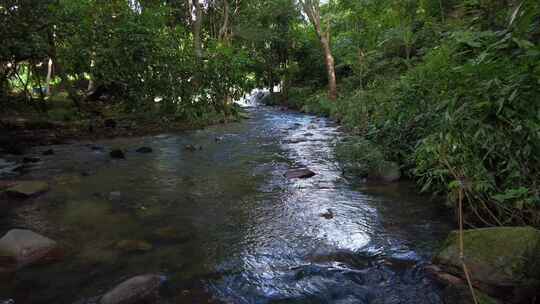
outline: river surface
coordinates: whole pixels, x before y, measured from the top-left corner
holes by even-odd
[[[344,135],[332,121],[294,112],[285,112],[269,107],[248,108],[252,118],[239,123],[214,126],[203,130],[138,138],[123,138],[34,148],[32,154],[40,156],[41,162],[26,165],[18,179],[45,179],[51,184],[51,191],[0,216],[0,234],[17,227],[31,229],[57,241],[67,252],[63,261],[55,264],[25,268],[0,285],[0,301],[19,304],[34,303],[92,303],[102,294],[127,278],[144,273],[166,274],[168,281],[163,292],[164,303],[442,303],[439,287],[425,275],[422,267],[451,228],[451,221],[439,207],[441,203],[415,193],[414,186],[406,182],[387,185],[368,184],[344,177],[334,156],[334,146]],[[288,179],[283,176],[289,168],[307,167],[318,174],[308,179]],[[126,160],[113,160],[108,156],[112,148],[127,149]],[[139,250],[131,251],[118,245],[123,240],[135,240]],[[141,146],[152,147],[153,153],[143,155],[134,151]],[[55,155],[42,156],[41,151],[53,148]],[[186,145],[202,146],[201,150],[186,150]]]

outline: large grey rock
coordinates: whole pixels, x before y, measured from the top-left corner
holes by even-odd
[[[7,272],[14,271],[30,264],[51,262],[61,258],[62,253],[55,241],[29,230],[13,229],[6,233],[0,240],[0,272]]]
[[[12,197],[23,198],[28,198],[45,192],[49,190],[49,186],[48,183],[41,181],[19,181],[13,186],[6,189],[6,194]]]
[[[272,104],[274,100],[273,95],[268,92],[259,92],[257,96],[256,102],[257,102],[264,105],[268,105]]]
[[[469,230],[464,230],[464,260],[472,276],[475,286],[491,295],[497,295],[503,289],[506,294],[508,290],[513,290],[514,296],[520,296],[528,290],[540,290],[540,231],[531,227],[497,227]],[[464,278],[460,257],[459,242],[459,233],[455,230],[448,237],[441,249],[433,260],[446,272]]]
[[[147,274],[134,277],[123,282],[104,295],[99,302],[101,304],[124,304],[147,303],[155,303],[159,297],[159,289],[161,285],[165,280],[164,276],[152,274]]]

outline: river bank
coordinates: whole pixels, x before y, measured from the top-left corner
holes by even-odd
[[[119,115],[107,118],[100,117],[64,122],[40,118],[35,115],[16,114],[0,117],[0,151],[7,154],[22,155],[26,149],[35,146],[52,145],[85,140],[94,140],[119,137],[133,137],[199,129],[212,125],[228,123],[238,121],[248,117],[237,106],[231,115],[218,115],[202,119],[187,121],[165,116],[140,117],[125,115]]]

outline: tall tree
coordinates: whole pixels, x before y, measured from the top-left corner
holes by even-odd
[[[194,17],[192,24],[193,39],[195,55],[200,59],[203,55],[202,46],[201,33],[202,29],[203,13],[201,4],[199,0],[192,0],[192,4],[193,10],[192,10]]]
[[[330,42],[330,29],[328,25],[324,31],[321,24],[320,4],[320,0],[299,0],[304,12],[308,17],[314,27],[323,49],[324,53],[328,79],[328,95],[330,100],[335,101],[337,98],[337,89],[335,67],[335,61],[331,51]]]

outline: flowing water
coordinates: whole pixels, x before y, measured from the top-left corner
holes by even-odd
[[[439,287],[424,274],[422,267],[451,227],[451,222],[438,207],[442,204],[416,194],[411,184],[405,182],[389,185],[367,184],[344,178],[333,153],[335,143],[344,136],[333,122],[303,114],[280,111],[274,108],[258,107],[250,109],[252,120],[183,133],[137,138],[127,138],[35,148],[33,152],[41,158],[41,162],[25,166],[19,179],[44,179],[51,183],[51,191],[30,202],[22,203],[0,218],[0,234],[15,227],[31,229],[58,241],[66,251],[64,261],[55,264],[24,268],[0,286],[0,301],[10,299],[15,303],[89,303],[126,278],[143,273],[161,273],[168,277],[162,303],[441,303]],[[306,166],[318,174],[310,179],[286,179],[283,174],[289,169]],[[113,148],[127,149],[126,160],[112,160],[107,153]],[[134,151],[141,146],[153,147],[153,154],[139,154]],[[133,240],[134,252],[119,245],[122,240]],[[41,156],[41,151],[53,148],[55,155]],[[185,145],[194,145],[198,150],[186,149]]]

